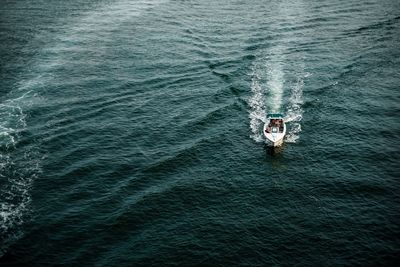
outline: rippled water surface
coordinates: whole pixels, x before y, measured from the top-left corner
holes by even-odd
[[[102,0],[41,1],[25,0],[18,1],[4,0],[0,9],[0,265],[9,266],[290,266],[393,266],[400,261],[400,189],[399,178],[400,142],[400,2],[386,0],[280,1]],[[283,112],[286,116],[288,131],[283,147],[275,150],[267,148],[261,129],[269,112]]]

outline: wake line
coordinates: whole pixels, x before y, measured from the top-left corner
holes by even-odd
[[[275,54],[267,58],[264,64],[257,62],[253,65],[251,77],[251,89],[252,95],[249,99],[248,103],[250,107],[249,113],[251,134],[250,136],[254,141],[259,143],[266,141],[263,132],[263,126],[265,122],[267,113],[278,113],[282,112],[286,113],[285,120],[287,123],[287,134],[285,138],[285,142],[292,143],[296,143],[299,138],[301,130],[301,123],[303,112],[302,108],[303,100],[303,94],[304,80],[311,74],[302,72],[304,68],[302,64],[298,66],[292,65],[296,68],[289,74],[295,75],[296,79],[291,79],[288,81],[285,80],[284,66],[284,59]],[[289,97],[284,100],[284,88],[290,88]],[[295,80],[294,84],[290,84],[291,80]],[[280,52],[277,49],[275,53]]]
[[[281,112],[283,98],[284,76],[282,62],[282,58],[280,48],[277,48],[272,51],[270,56],[265,59],[265,62],[258,62],[253,65],[252,74],[251,73],[252,78],[251,87],[252,95],[249,100],[250,112],[249,116],[250,118],[250,126],[252,133],[250,137],[256,142],[264,142],[265,138],[262,131],[263,126],[266,120],[266,113],[277,113]]]
[[[264,126],[261,126],[265,123],[266,115],[265,99],[264,92],[260,84],[260,77],[255,68],[253,74],[251,88],[253,95],[250,99],[249,103],[251,110],[249,115],[250,119],[250,126],[252,133],[251,137],[254,141],[259,142],[263,142],[264,138],[262,133],[263,132],[259,130]]]
[[[303,101],[303,95],[304,79],[310,76],[308,72],[299,77],[294,85],[292,85],[291,94],[288,105],[287,105],[285,122],[288,122],[289,129],[285,138],[285,142],[292,143],[296,143],[299,138],[300,133],[302,129],[301,128],[301,121],[303,117],[303,111],[302,107]]]
[[[70,54],[85,54],[89,50],[94,51],[101,56],[106,52],[106,47],[97,44],[113,39],[108,37],[115,33],[115,29],[123,23],[141,15],[147,10],[154,8],[169,0],[142,0],[136,1],[122,0],[82,14],[78,19],[62,24],[69,25],[67,29],[53,35],[49,44],[41,48],[41,53],[33,58],[35,63],[33,76],[27,71],[31,79],[24,80],[17,84],[15,90],[11,91],[6,100],[0,103],[0,178],[2,182],[0,186],[0,257],[14,241],[18,239],[23,234],[21,226],[30,211],[31,196],[30,191],[34,180],[40,172],[40,157],[35,145],[25,145],[19,146],[21,132],[26,131],[26,115],[28,107],[37,100],[36,93],[40,88],[51,87],[54,76],[59,68],[72,63]],[[48,36],[41,36],[41,38],[48,40]]]
[[[273,63],[272,65],[268,66],[268,80],[267,84],[270,96],[269,101],[270,99],[269,104],[270,112],[273,113],[280,113],[281,111],[282,102],[283,94],[283,87],[284,75],[282,69],[282,67],[280,63]]]
[[[39,167],[37,163],[37,155],[27,147],[18,148],[18,144],[20,137],[20,133],[26,129],[26,116],[23,109],[32,102],[32,93],[29,91],[17,97],[13,96],[11,91],[9,99],[0,104],[0,178],[2,182],[0,186],[0,241],[0,256],[14,240],[18,239],[22,232],[18,227],[22,224],[29,210],[29,204],[31,201],[29,190],[32,184],[33,178],[38,171]]]

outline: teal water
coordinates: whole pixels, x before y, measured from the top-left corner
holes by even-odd
[[[17,1],[5,0],[0,7],[0,265],[9,266],[332,266],[394,266],[399,263],[400,241],[400,196],[399,177],[400,147],[400,1],[315,1],[239,1],[127,0]],[[268,112],[286,113],[288,131],[283,148],[275,150],[266,148],[261,128]]]

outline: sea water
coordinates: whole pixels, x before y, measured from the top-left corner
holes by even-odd
[[[5,0],[0,6],[0,266],[294,266],[394,266],[399,261],[400,237],[399,156],[400,142],[399,100],[400,96],[400,2],[387,0],[345,1],[274,1],[225,1],[129,0],[15,1]],[[262,130],[267,113],[284,113],[288,131],[283,147],[273,154],[266,148]]]

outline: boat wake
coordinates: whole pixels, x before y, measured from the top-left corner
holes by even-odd
[[[287,76],[296,75],[285,81],[284,65],[285,59],[279,54],[283,54],[279,50],[275,50],[262,62],[255,62],[252,68],[251,79],[251,90],[252,94],[248,102],[250,108],[249,112],[251,135],[250,137],[256,142],[260,143],[266,141],[262,131],[266,118],[267,113],[277,113],[284,112],[286,115],[285,119],[288,128],[285,142],[294,143],[298,141],[301,130],[301,123],[303,112],[302,108],[303,100],[303,93],[304,81],[310,74],[303,72],[304,67],[300,67],[293,71]],[[284,88],[290,88],[290,92],[285,94]]]
[[[299,138],[301,130],[301,121],[303,117],[303,111],[302,107],[303,103],[303,95],[304,79],[310,76],[310,73],[306,73],[298,77],[296,82],[291,87],[291,93],[286,110],[286,115],[285,120],[288,126],[288,130],[287,134],[285,138],[285,142],[290,143],[296,143]]]
[[[251,109],[249,116],[250,120],[250,126],[252,133],[251,137],[254,141],[259,142],[263,142],[265,138],[262,133],[263,124],[265,123],[266,117],[265,93],[263,88],[260,83],[260,74],[257,68],[254,67],[252,75],[252,81],[251,85],[252,95],[249,101],[249,105]]]
[[[281,111],[283,96],[284,76],[282,63],[284,62],[281,49],[278,47],[271,51],[269,55],[261,62],[255,62],[252,68],[251,81],[251,87],[252,95],[249,100],[250,112],[249,116],[250,118],[250,127],[252,132],[251,137],[255,142],[265,142],[265,138],[262,131],[263,126],[266,120],[266,113],[277,113]]]
[[[30,77],[23,80],[0,102],[0,257],[5,253],[8,247],[23,235],[22,225],[30,215],[31,191],[32,184],[40,172],[40,162],[42,158],[35,144],[28,144],[31,142],[22,142],[24,133],[27,129],[26,119],[30,106],[38,99],[37,95],[42,87],[49,88],[57,82],[54,77],[60,68],[65,68],[65,65],[75,63],[70,60],[71,56],[81,52],[86,52],[93,40],[101,40],[105,42],[110,39],[109,37],[120,24],[133,18],[141,16],[146,10],[150,10],[169,1],[167,0],[144,0],[132,2],[126,0],[122,0],[111,5],[107,4],[96,9],[85,12],[76,19],[63,24],[69,26],[54,36],[43,35],[37,38],[50,40],[47,46],[41,48],[41,52],[33,59],[34,65],[27,72]],[[95,50],[100,54],[106,52],[99,49]],[[100,31],[92,31],[95,27]]]
[[[0,103],[0,201],[0,241],[0,258],[11,243],[19,238],[23,234],[20,227],[29,214],[31,198],[30,194],[30,190],[33,181],[40,171],[39,162],[40,158],[34,146],[27,145],[23,146],[19,144],[22,134],[26,129],[26,116],[23,109],[28,105],[34,96],[31,91],[27,91],[19,97],[12,97]]]

